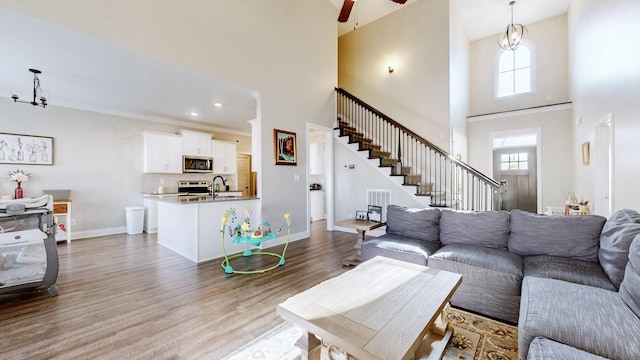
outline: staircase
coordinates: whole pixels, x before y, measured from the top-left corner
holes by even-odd
[[[423,199],[422,203],[434,207],[447,207],[459,210],[499,210],[503,208],[503,186],[497,181],[479,172],[380,112],[344,90],[336,88],[338,125],[336,129],[338,137],[348,137],[348,143],[357,145],[359,151],[368,153],[367,159],[379,159],[379,168],[390,168],[389,177],[402,177],[402,186],[407,188],[415,196]]]

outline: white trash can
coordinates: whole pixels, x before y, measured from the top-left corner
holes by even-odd
[[[125,207],[126,221],[126,228],[127,234],[139,234],[143,232],[144,214],[145,208],[141,206],[131,206]]]

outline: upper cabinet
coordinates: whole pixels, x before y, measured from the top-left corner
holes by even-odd
[[[193,131],[187,130],[181,130],[182,138],[182,155],[202,156],[211,157],[212,155],[212,139],[211,141],[212,134]]]
[[[325,143],[309,143],[309,159],[310,175],[322,175],[324,172],[324,151]]]
[[[182,173],[182,152],[183,144],[182,137],[176,135],[159,133],[143,132],[143,172],[148,173]]]
[[[235,174],[237,171],[236,143],[218,140],[214,140],[210,142],[213,149],[213,174]]]

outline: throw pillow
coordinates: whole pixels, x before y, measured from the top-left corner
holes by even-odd
[[[509,213],[505,211],[466,211],[444,210],[441,211],[440,226],[440,240],[443,245],[451,245],[456,244],[482,246],[492,248],[506,250],[509,231]]]
[[[436,208],[411,208],[395,205],[388,205],[387,210],[386,233],[390,234],[439,243],[439,231],[440,211]]]
[[[626,266],[624,278],[620,286],[619,294],[623,300],[636,315],[640,317],[640,234],[634,238],[630,247],[629,256],[629,260]]]
[[[624,278],[625,268],[629,259],[629,248],[633,240],[640,232],[640,213],[634,210],[624,209],[616,212],[608,219],[603,228],[600,238],[600,248],[598,254],[599,261],[603,269],[617,289]]]
[[[511,214],[510,233],[508,241],[509,250],[522,256],[539,255],[547,255],[564,257],[593,262],[598,262],[599,237],[606,218],[596,215],[552,216],[535,214],[519,210],[512,210]]]

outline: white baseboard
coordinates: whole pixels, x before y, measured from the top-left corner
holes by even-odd
[[[122,227],[108,228],[92,230],[84,231],[73,231],[72,234],[71,239],[74,240],[89,238],[103,236],[119,234],[126,233],[126,227],[124,226]]]

